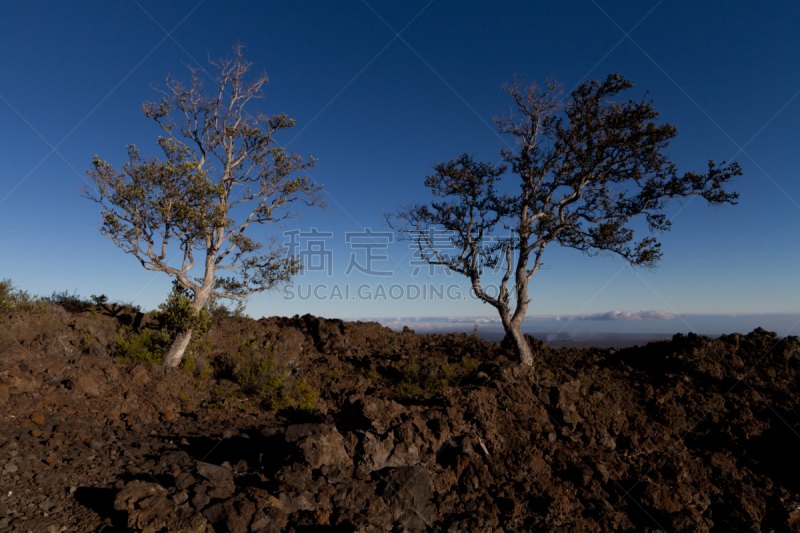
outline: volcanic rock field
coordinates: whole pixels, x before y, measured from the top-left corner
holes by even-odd
[[[306,317],[215,320],[192,368],[166,369],[160,366],[119,362],[117,338],[154,325],[150,316],[105,306],[101,312],[20,312],[0,314],[0,531],[27,532],[221,532],[540,532],[658,531],[681,532],[800,532],[800,380],[800,341],[761,330],[714,339],[693,335],[622,349],[552,349],[530,337],[537,359],[534,367],[519,366],[508,347],[463,334],[421,336],[408,329],[398,333],[377,324]],[[259,395],[246,394],[234,376],[237,358],[243,353],[271,353],[285,375],[308,384],[317,395],[312,409],[270,408]]]

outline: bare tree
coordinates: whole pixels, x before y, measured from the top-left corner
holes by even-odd
[[[663,211],[669,201],[698,195],[712,205],[735,204],[739,194],[726,192],[722,187],[742,170],[737,163],[719,166],[710,160],[706,174],[690,172],[680,176],[674,163],[662,152],[677,132],[673,125],[654,123],[658,113],[646,100],[614,102],[613,98],[634,84],[615,73],[603,81],[584,82],[562,102],[560,86],[551,80],[543,88],[517,79],[502,88],[513,97],[517,114],[494,119],[500,132],[515,137],[517,149],[500,151],[505,165],[477,163],[468,155],[433,167],[436,173],[427,175],[425,183],[441,201],[425,205],[411,205],[385,217],[390,226],[418,245],[423,258],[432,264],[444,266],[467,277],[476,296],[495,308],[522,364],[533,365],[534,356],[520,329],[530,303],[528,287],[533,275],[541,268],[544,249],[552,243],[582,251],[591,256],[610,252],[619,255],[634,266],[653,268],[661,257],[660,245],[652,235],[635,241],[631,221],[643,217],[652,233],[670,230],[670,223]],[[514,195],[500,194],[495,189],[508,167],[519,178],[519,192]],[[499,269],[503,276],[496,295],[487,294],[482,283],[485,268]],[[514,282],[514,298],[509,294],[508,281]],[[497,229],[506,229],[508,236],[499,235]]]
[[[244,79],[252,64],[243,59],[243,45],[236,44],[233,58],[210,62],[216,69],[216,85],[210,95],[203,88],[204,69],[190,67],[192,85],[188,88],[169,76],[160,103],[145,102],[142,112],[160,126],[165,134],[157,140],[165,159],[143,159],[134,145],[128,146],[128,159],[121,172],[96,156],[88,173],[95,188],[83,187],[82,195],[102,205],[102,234],[141,262],[144,268],[173,276],[193,294],[192,307],[197,314],[211,297],[242,299],[259,292],[274,289],[289,281],[301,268],[296,259],[285,257],[274,236],[263,244],[244,233],[253,225],[275,224],[298,213],[288,209],[292,204],[325,207],[320,186],[304,175],[295,174],[313,166],[316,160],[305,161],[297,154],[286,151],[273,139],[276,132],[294,126],[294,121],[283,115],[249,115],[244,108],[250,100],[263,98],[262,86],[269,81],[265,72],[251,81]],[[178,366],[194,333],[190,325],[178,333],[164,360],[166,366]],[[194,267],[196,253],[204,271],[202,278],[192,278],[188,272]],[[169,266],[170,255],[176,252],[182,259],[180,267]],[[240,221],[230,218],[235,213]]]

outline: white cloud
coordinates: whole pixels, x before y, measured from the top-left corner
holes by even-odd
[[[585,321],[628,321],[651,320],[673,320],[679,316],[656,310],[634,312],[623,310],[613,310],[609,312],[584,315],[533,315],[525,318],[526,323],[539,322],[580,320]],[[427,326],[443,326],[449,324],[478,325],[501,325],[501,319],[496,316],[457,316],[453,317],[429,316],[419,316],[415,317],[379,317],[359,318],[363,321],[375,321],[387,326],[416,324],[422,327]]]
[[[371,317],[367,318],[361,318],[358,320],[367,321],[376,321],[384,324],[405,323],[438,323],[461,324],[481,324],[500,323],[500,317]]]
[[[666,313],[662,311],[644,311],[634,312],[623,310],[613,310],[608,312],[588,315],[583,315],[577,318],[581,320],[612,321],[616,321],[620,320],[624,321],[637,320],[671,320],[678,317],[672,314]]]

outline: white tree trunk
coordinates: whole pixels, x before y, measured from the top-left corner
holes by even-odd
[[[522,305],[522,309],[518,309],[513,318],[510,315],[507,308],[503,308],[499,309],[503,326],[507,336],[511,341],[514,347],[514,350],[519,362],[528,366],[532,366],[534,362],[534,356],[531,348],[521,331],[521,324],[527,309],[527,301]]]
[[[191,305],[195,313],[199,313],[203,308],[209,299],[215,276],[215,270],[214,259],[216,255],[216,250],[212,253],[208,253],[206,259],[206,269],[203,284],[199,289],[195,291],[194,298]],[[163,365],[167,367],[175,367],[179,366],[190,343],[193,333],[193,329],[191,329],[178,333],[168,352],[165,356]]]
[[[522,333],[521,328],[513,324],[511,324],[507,331],[514,345],[515,352],[520,362],[525,365],[532,366],[534,362],[534,358],[532,350],[529,344]]]
[[[164,366],[169,367],[175,367],[179,366],[184,356],[184,354],[191,340],[193,331],[190,329],[178,334],[175,339],[164,359]]]

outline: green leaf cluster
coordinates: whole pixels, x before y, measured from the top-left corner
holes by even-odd
[[[271,410],[289,409],[313,412],[319,394],[302,378],[293,378],[287,373],[281,369],[275,354],[275,347],[261,349],[251,346],[244,346],[237,355],[238,361],[233,371],[234,377],[242,390],[261,399],[262,405]]]
[[[421,367],[417,360],[417,355],[412,355],[406,367],[403,371],[399,379],[392,381],[397,396],[404,397],[423,396],[429,398],[439,393],[446,387],[457,386],[464,377],[477,368],[473,361],[465,357],[462,361],[461,367],[444,365],[437,371],[432,372]],[[377,373],[373,367],[371,371]]]
[[[388,356],[395,355],[399,353],[401,349],[401,342],[403,338],[401,333],[388,332],[387,335],[388,342],[385,348],[382,353]]]
[[[172,336],[164,330],[154,330],[145,328],[135,332],[129,329],[128,334],[116,340],[116,345],[117,361],[121,363],[131,363],[162,364],[165,353],[173,341]]]
[[[177,278],[173,283],[172,289],[166,301],[158,306],[161,311],[158,317],[162,327],[173,335],[192,329],[194,339],[202,337],[210,329],[212,312],[210,308],[211,302],[198,311],[193,308],[191,293]]]
[[[2,279],[0,282],[0,311],[20,311],[39,312],[47,310],[51,305],[48,299],[33,295],[25,291],[17,289],[10,279]]]

